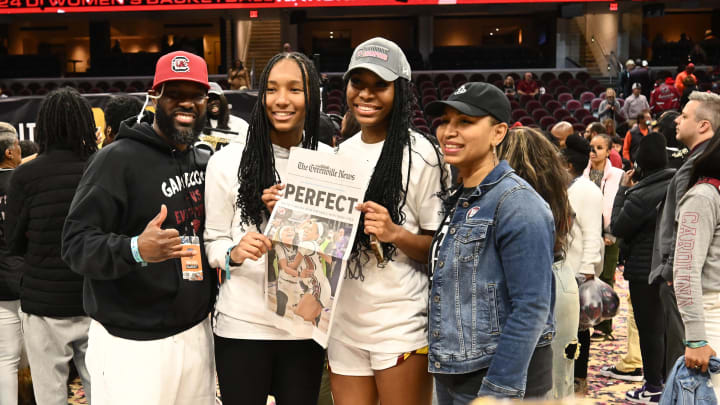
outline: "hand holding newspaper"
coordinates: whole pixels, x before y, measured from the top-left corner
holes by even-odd
[[[273,243],[273,249],[268,251],[265,289],[266,307],[275,314],[273,318],[275,325],[298,337],[311,338],[326,348],[331,329],[335,304],[342,282],[361,214],[355,207],[363,198],[372,173],[367,164],[330,153],[294,148],[290,152],[287,175],[283,181],[284,187],[276,187],[284,196],[276,202],[264,233]]]

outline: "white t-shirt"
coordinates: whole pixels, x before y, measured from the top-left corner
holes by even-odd
[[[248,231],[263,232],[252,226],[246,227],[241,224],[241,212],[236,206],[237,193],[239,185],[237,175],[245,144],[239,141],[232,142],[212,156],[208,164],[206,172],[205,199],[206,217],[204,238],[206,253],[211,267],[224,269],[227,250],[236,245]],[[216,307],[217,317],[214,329],[215,334],[224,338],[267,340],[290,340],[296,338],[286,332],[275,327],[270,317],[275,315],[265,306],[264,293],[265,255],[257,261],[247,260],[240,266],[231,266],[231,277],[221,285]],[[273,149],[276,169],[281,178],[286,175],[289,155],[289,150],[273,144]],[[318,150],[332,153],[332,148],[320,142]]]
[[[602,237],[602,223],[603,195],[599,188],[591,181],[584,177],[579,176],[568,189],[568,195],[570,206],[574,213],[574,217],[567,240],[566,254],[562,266],[570,268],[571,272],[599,276],[602,271],[602,255],[605,247]]]
[[[397,248],[394,258],[382,268],[377,267],[377,261],[374,254],[369,253],[369,262],[362,267],[363,280],[346,276],[339,295],[332,337],[348,345],[373,352],[396,353],[418,349],[427,345],[427,321],[428,287],[427,264],[414,261]],[[412,164],[406,203],[403,209],[406,219],[403,228],[414,234],[419,234],[421,229],[435,231],[442,222],[442,202],[439,197],[441,173],[433,145],[421,135],[413,132],[411,136]],[[340,144],[339,153],[364,158],[374,167],[381,153],[384,143],[366,144],[359,133]],[[406,147],[403,159],[403,185],[407,179],[408,156]]]

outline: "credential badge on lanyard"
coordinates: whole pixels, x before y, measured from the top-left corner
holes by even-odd
[[[192,252],[193,256],[183,257],[181,258],[181,262],[183,277],[184,280],[191,281],[203,281],[203,275],[202,261],[201,257],[199,238],[198,236],[181,236],[182,246],[182,252]]]

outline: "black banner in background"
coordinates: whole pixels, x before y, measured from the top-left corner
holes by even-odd
[[[44,96],[31,96],[29,97],[15,97],[0,99],[0,121],[12,124],[17,129],[20,140],[34,140],[34,134],[36,118]],[[258,95],[254,92],[236,91],[226,91],[224,94],[232,108],[231,113],[249,122],[251,113]],[[97,126],[104,129],[104,117],[102,111],[113,95],[109,94],[86,94],[85,96],[93,108]],[[134,93],[130,95],[144,101],[146,93]]]

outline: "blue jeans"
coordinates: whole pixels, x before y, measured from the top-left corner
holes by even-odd
[[[477,395],[471,395],[466,393],[462,393],[453,391],[449,388],[436,379],[435,380],[435,386],[438,404],[439,405],[466,405],[476,399]]]

